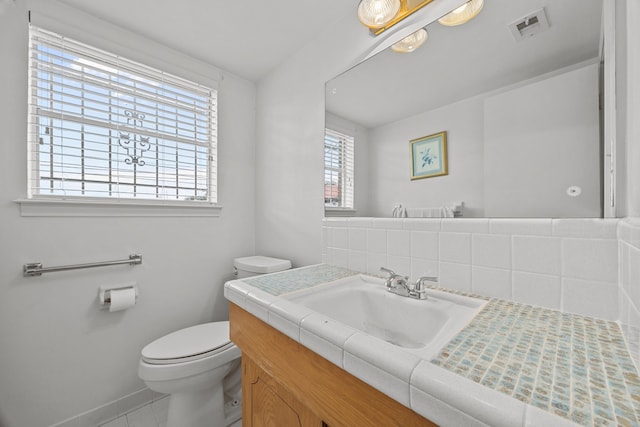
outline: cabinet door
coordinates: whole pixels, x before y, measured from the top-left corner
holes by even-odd
[[[244,354],[242,359],[243,367],[243,426],[248,427],[322,427],[326,425],[287,390],[279,384],[263,370]]]

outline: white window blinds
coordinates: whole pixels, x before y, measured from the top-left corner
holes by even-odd
[[[32,26],[30,30],[29,157],[29,197],[70,197],[144,199],[217,203],[216,181],[217,165],[217,92],[206,87],[43,30]]]
[[[324,149],[325,169],[324,196],[326,208],[354,208],[354,137],[326,128],[325,133]]]

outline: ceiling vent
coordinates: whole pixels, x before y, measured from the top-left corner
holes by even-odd
[[[508,25],[509,30],[516,41],[518,42],[534,36],[548,29],[549,25],[544,8],[542,8],[518,19]]]

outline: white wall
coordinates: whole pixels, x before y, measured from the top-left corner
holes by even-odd
[[[354,48],[352,42],[362,28],[353,14],[327,28],[331,30],[321,34],[318,39],[297,53],[262,80],[258,84],[257,121],[256,174],[259,178],[256,183],[256,252],[292,260],[294,266],[308,265],[321,262],[321,223],[324,213],[323,145],[325,110],[324,106],[325,82],[344,70],[356,55],[362,53],[361,48]]]
[[[45,427],[144,388],[137,376],[137,365],[141,348],[152,340],[175,329],[203,322],[228,318],[228,305],[223,296],[223,284],[232,274],[232,258],[254,254],[254,197],[255,85],[225,72],[219,88],[219,200],[224,207],[220,217],[22,217],[16,199],[26,197],[27,11],[23,1],[7,5],[0,21],[0,250],[0,423],[3,427]],[[143,265],[133,267],[123,266],[58,273],[31,278],[22,278],[22,264],[37,261],[49,266],[125,258],[134,251],[143,254]],[[97,304],[98,286],[136,280],[140,293],[139,303],[132,309],[116,313],[100,311]],[[147,55],[178,64],[197,63],[154,43],[136,38],[124,31],[108,32],[116,44],[130,45]],[[73,10],[59,7],[64,18],[88,25],[90,31],[111,28],[89,16],[73,14]],[[32,2],[33,10],[45,6],[44,2]],[[59,8],[50,0],[46,6],[54,11]],[[210,67],[204,67],[196,72],[207,74]]]

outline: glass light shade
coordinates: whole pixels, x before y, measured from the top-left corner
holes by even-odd
[[[426,41],[428,36],[427,31],[423,28],[419,29],[419,30],[396,43],[391,46],[391,49],[395,52],[404,53],[408,53],[412,52],[422,45]]]
[[[482,9],[484,4],[484,0],[471,0],[469,1],[438,20],[439,23],[446,26],[455,26],[463,24],[469,21],[479,14]]]
[[[382,27],[391,21],[396,16],[400,9],[401,5],[401,0],[361,0],[358,9],[358,18],[362,24],[370,28],[378,28]]]

